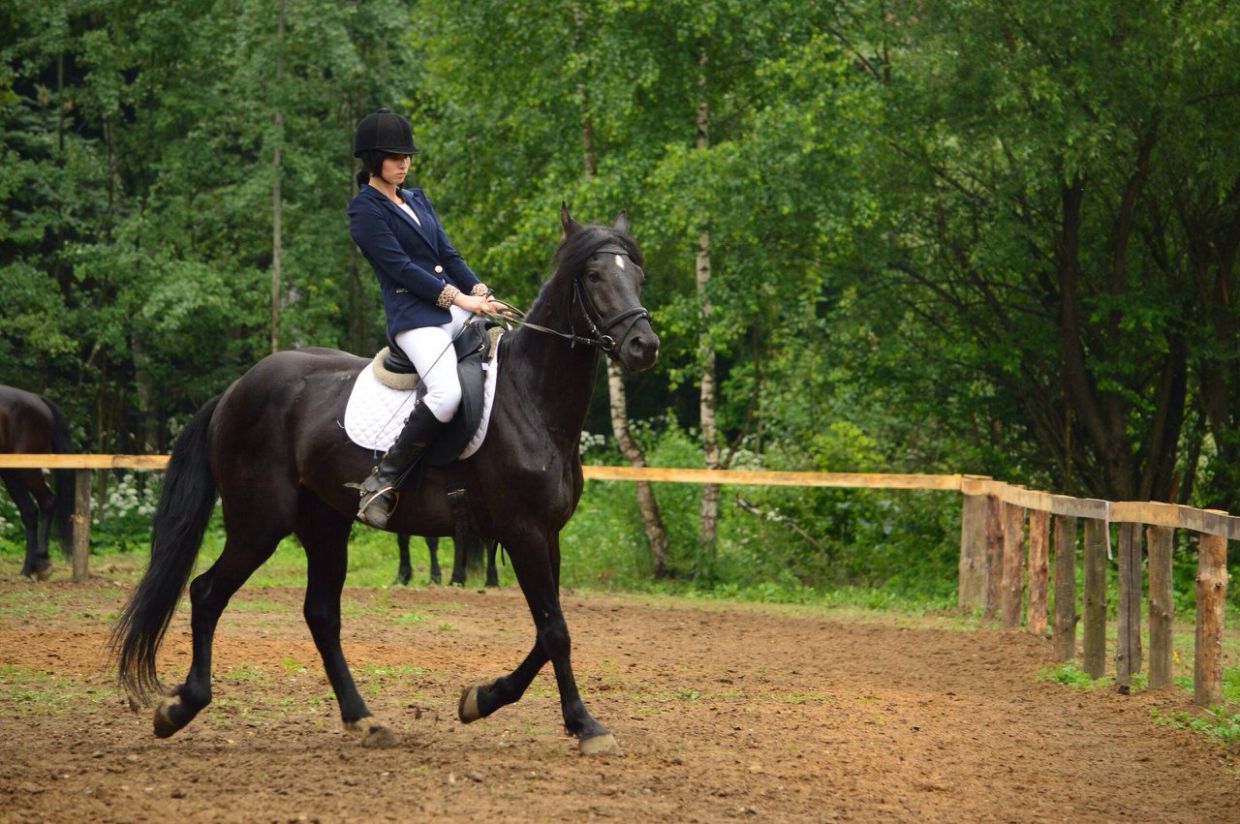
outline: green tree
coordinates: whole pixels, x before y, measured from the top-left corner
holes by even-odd
[[[1236,12],[1212,3],[1152,3],[1137,7],[1107,0],[1054,8],[1032,2],[961,2],[888,5],[879,25],[864,32],[867,56],[862,62],[881,98],[883,117],[866,161],[884,220],[872,240],[884,253],[859,266],[863,289],[881,314],[902,305],[901,323],[884,324],[901,352],[938,363],[932,370],[949,381],[962,408],[954,426],[961,430],[983,418],[1022,475],[1041,474],[1057,487],[1118,499],[1169,499],[1182,485],[1179,449],[1192,408],[1189,366],[1206,354],[1189,320],[1210,298],[1187,263],[1195,253],[1176,230],[1164,192],[1178,188],[1232,217],[1226,194],[1235,186],[1234,164],[1185,164],[1191,147],[1210,156],[1234,155],[1234,138],[1209,124],[1202,107],[1209,101],[1234,107],[1234,49],[1220,48],[1236,38]]]

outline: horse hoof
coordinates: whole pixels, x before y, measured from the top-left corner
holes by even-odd
[[[479,709],[477,697],[478,686],[473,686],[462,689],[461,695],[458,706],[458,717],[461,722],[467,724],[480,719],[482,715]]]
[[[154,734],[159,738],[168,738],[180,729],[181,725],[176,724],[171,717],[171,708],[177,701],[171,697],[165,697],[155,709],[154,718]]]
[[[604,733],[599,735],[581,739],[579,743],[580,752],[585,756],[616,755],[621,754],[617,741],[611,733]]]
[[[385,724],[371,716],[363,718],[353,722],[346,722],[344,726],[347,731],[361,736],[361,746],[368,748],[388,748],[397,746],[398,739],[394,732]]]

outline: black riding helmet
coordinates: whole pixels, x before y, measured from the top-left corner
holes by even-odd
[[[386,108],[382,108],[366,116],[358,123],[354,139],[354,157],[360,157],[367,152],[381,152],[386,154],[409,155],[419,153],[413,141],[411,127],[406,119]]]

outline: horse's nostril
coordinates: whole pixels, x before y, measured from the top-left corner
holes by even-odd
[[[637,335],[629,341],[629,346],[630,352],[633,358],[641,361],[652,360],[657,354],[659,340],[657,336]]]

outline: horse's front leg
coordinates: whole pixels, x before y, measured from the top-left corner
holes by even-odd
[[[461,720],[467,723],[490,714],[500,707],[519,698],[545,662],[549,659],[554,667],[566,731],[578,738],[581,753],[589,755],[618,753],[619,748],[611,732],[590,714],[580,695],[571,666],[571,640],[559,602],[557,581],[551,558],[559,556],[556,539],[552,538],[547,545],[508,546],[514,569],[536,625],[536,646],[513,673],[488,684],[468,688],[463,692],[458,710]]]

